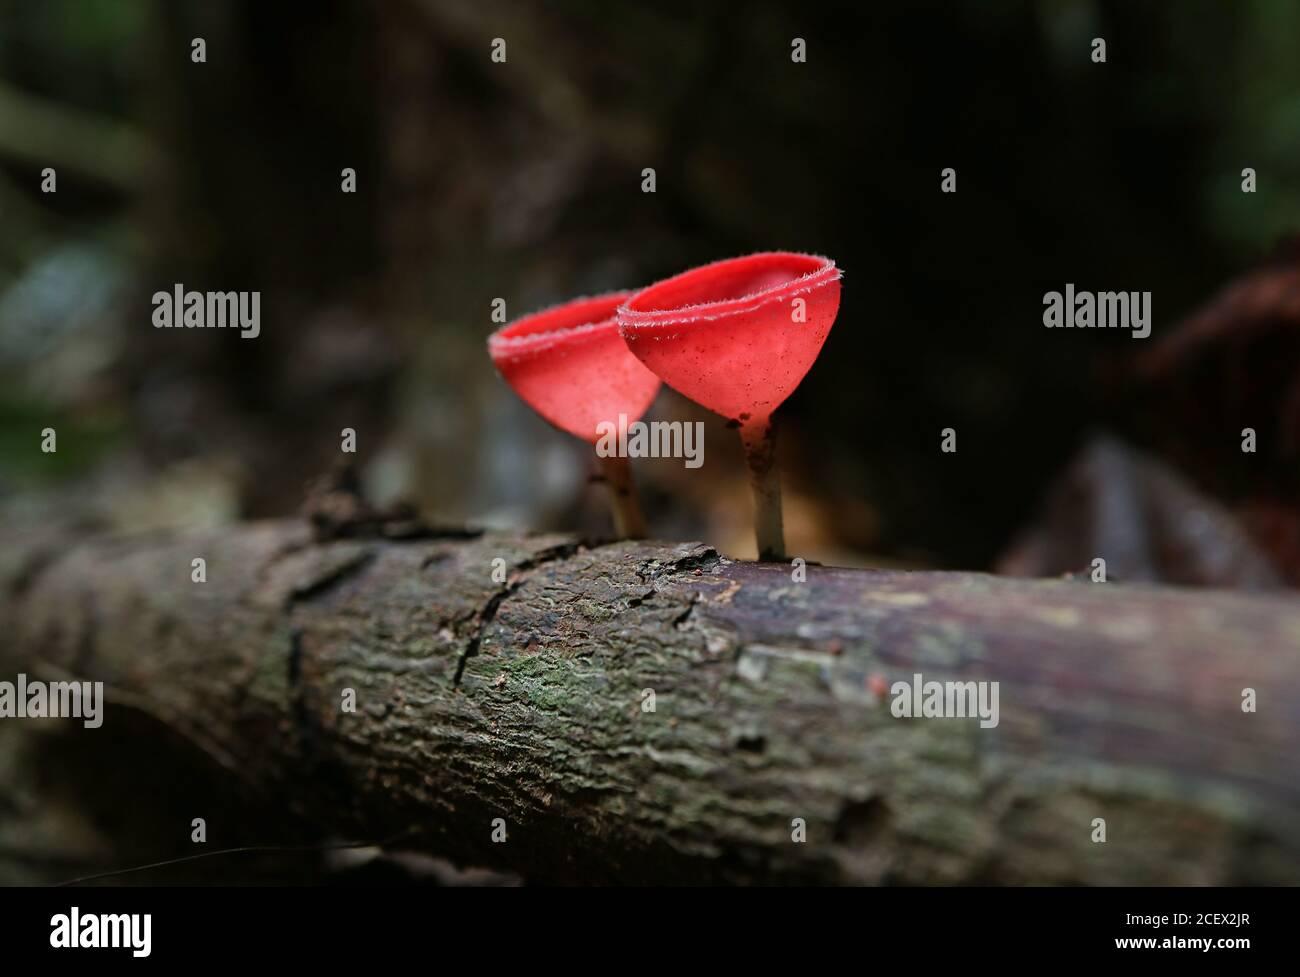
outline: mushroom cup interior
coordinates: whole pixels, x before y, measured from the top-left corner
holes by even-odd
[[[623,307],[633,313],[650,313],[692,309],[714,305],[727,305],[748,300],[774,297],[789,287],[799,287],[808,279],[834,270],[833,262],[818,256],[793,253],[765,253],[717,262],[699,267],[660,282],[633,296]]]

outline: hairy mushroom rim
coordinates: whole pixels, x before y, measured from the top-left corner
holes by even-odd
[[[694,268],[650,286],[630,296],[618,309],[619,327],[631,329],[682,322],[713,319],[750,312],[768,303],[783,301],[838,280],[842,274],[831,259],[815,255],[792,252],[772,252],[722,260]]]
[[[489,352],[494,361],[542,352],[559,344],[579,342],[591,334],[617,329],[616,313],[621,303],[634,294],[628,290],[587,297],[582,297],[522,316],[493,333],[488,340]]]

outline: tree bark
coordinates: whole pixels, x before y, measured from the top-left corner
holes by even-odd
[[[208,757],[233,793],[257,797],[322,832],[376,838],[401,834],[401,848],[514,872],[536,882],[951,882],[1212,883],[1300,881],[1300,604],[1287,597],[1074,581],[808,567],[801,583],[788,565],[732,562],[700,544],[639,543],[587,544],[570,537],[459,533],[315,540],[307,524],[283,520],[203,533],[7,541],[0,564],[0,676],[104,681],[110,705],[100,729],[69,728],[73,751],[134,728],[130,715],[144,713]],[[977,719],[895,718],[890,687],[919,673],[924,679],[999,682],[999,725],[983,729]],[[150,736],[138,737],[129,754],[147,768]],[[6,721],[4,733],[62,721]],[[193,559],[206,560],[206,583],[191,581]],[[1243,689],[1255,689],[1258,711],[1243,711]],[[499,817],[507,840],[492,840]]]

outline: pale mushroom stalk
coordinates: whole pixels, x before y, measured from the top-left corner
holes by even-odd
[[[739,431],[745,454],[754,506],[754,522],[759,561],[784,561],[786,557],[783,529],[782,506],[779,471],[776,461],[776,432],[774,419],[770,417],[750,419],[742,424]]]
[[[640,539],[647,537],[647,528],[634,485],[629,461],[626,457],[612,455],[599,458],[602,476],[608,490],[617,535],[621,538]]]

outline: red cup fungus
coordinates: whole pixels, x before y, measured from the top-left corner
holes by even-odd
[[[760,560],[785,559],[779,480],[774,462],[775,435],[771,414],[794,391],[817,358],[838,312],[841,272],[830,259],[799,253],[769,252],[704,265],[654,284],[629,297],[617,310],[618,328],[630,351],[669,386],[727,419],[739,429],[749,468],[756,509],[755,524]]]
[[[619,292],[587,298],[581,298],[516,319],[493,334],[488,341],[489,355],[499,372],[516,393],[549,423],[595,446],[600,437],[598,426],[603,422],[616,423],[620,413],[635,421],[647,410],[661,385],[658,378],[630,354],[619,334],[614,312],[631,293]],[[614,456],[600,459],[612,502],[618,535],[635,539],[645,535],[645,525],[632,484],[628,459]]]

